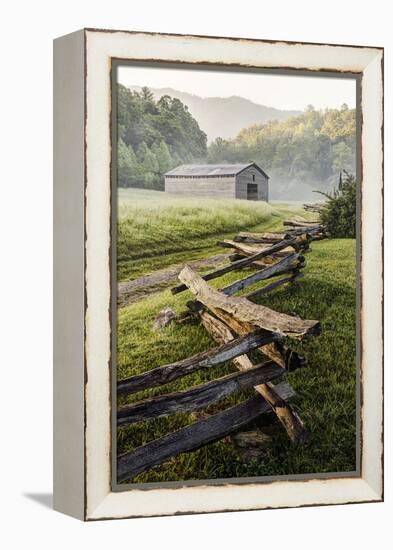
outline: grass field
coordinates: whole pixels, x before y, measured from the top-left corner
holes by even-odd
[[[279,425],[271,442],[266,444],[263,457],[245,464],[229,441],[222,440],[191,453],[183,454],[134,478],[132,482],[173,481],[251,476],[353,471],[356,466],[356,407],[355,326],[355,241],[346,239],[315,242],[307,259],[304,278],[290,287],[283,287],[263,298],[259,302],[279,311],[321,321],[323,335],[303,343],[290,342],[291,347],[307,357],[308,367],[290,374],[288,378],[297,393],[296,404],[310,434],[308,443],[302,446],[292,445]],[[282,220],[292,214],[305,214],[297,205],[270,205],[255,203],[206,201],[206,210],[202,202],[157,200],[156,193],[126,191],[120,198],[119,280],[189,259],[221,251],[215,244],[218,237],[236,232],[239,228],[274,230],[282,227]],[[159,311],[168,306],[180,312],[190,298],[189,291],[173,297],[168,289],[118,311],[118,377],[123,378],[197,353],[215,345],[204,329],[196,323],[185,326],[172,324],[160,331],[153,330],[152,321]],[[120,428],[118,432],[118,453],[125,452],[196,420],[192,413],[174,415]],[[200,371],[168,385],[120,399],[120,404],[136,401],[143,397],[184,389],[234,371],[233,365],[225,364],[205,372]],[[215,412],[240,401],[246,394],[236,394],[209,408],[207,412]],[[210,283],[218,288],[241,277],[239,273],[231,273]],[[188,241],[182,250],[181,232],[186,231]],[[130,228],[143,227],[143,234],[137,234]],[[137,212],[144,221],[131,219]],[[128,245],[133,252],[132,258],[126,255]],[[132,203],[132,193],[137,198],[136,207]],[[158,245],[164,241],[166,252]]]
[[[170,197],[164,193],[139,189],[119,189],[119,217],[117,246],[118,262],[118,281],[127,280],[175,263],[204,257],[217,249],[216,244],[217,239],[232,235],[237,231],[253,227],[264,228],[269,231],[281,228],[283,220],[293,213],[305,215],[300,205],[268,204],[263,202],[251,202],[235,200],[201,199],[191,198],[187,199]]]

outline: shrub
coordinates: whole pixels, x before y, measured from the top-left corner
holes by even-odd
[[[338,188],[331,193],[325,193],[318,191],[317,192],[323,195],[328,199],[321,211],[320,216],[321,221],[325,226],[327,231],[332,238],[356,238],[356,182],[355,177],[350,173],[344,170],[344,179],[341,174]]]

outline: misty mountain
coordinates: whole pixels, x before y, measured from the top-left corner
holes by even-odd
[[[157,100],[165,94],[178,99],[188,106],[190,114],[198,121],[199,126],[207,135],[209,141],[214,141],[218,136],[226,139],[235,137],[242,129],[255,124],[262,124],[272,120],[284,120],[292,116],[298,115],[302,111],[288,110],[282,110],[258,104],[244,98],[237,96],[233,96],[224,98],[218,97],[213,97],[203,98],[195,95],[169,88],[150,88]],[[140,92],[141,86],[127,86],[130,90]]]

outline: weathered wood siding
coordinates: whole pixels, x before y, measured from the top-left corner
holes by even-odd
[[[257,192],[257,196],[253,195],[252,199],[259,200],[268,201],[268,179],[256,168],[251,166],[236,176],[216,176],[218,177],[184,176],[180,177],[170,176],[165,176],[165,192],[179,196],[211,197],[214,198],[236,198],[246,200],[250,198],[247,191],[248,184],[256,184],[258,188]]]
[[[213,197],[211,198],[235,198],[235,176],[215,177],[175,177],[165,176],[165,191],[168,193],[180,196]]]
[[[236,189],[235,198],[247,200],[247,185],[254,183],[258,185],[258,200],[268,201],[268,179],[255,168],[256,167],[251,166],[236,176]],[[253,175],[255,179],[253,181]]]

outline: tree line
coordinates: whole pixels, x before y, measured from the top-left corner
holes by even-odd
[[[182,163],[205,162],[207,157],[207,137],[189,112],[187,106],[177,99],[166,95],[156,101],[151,91],[146,87],[142,88],[141,92],[133,92],[119,84],[118,89],[117,117],[118,123],[118,152],[117,165],[118,185],[124,187],[141,187],[157,189],[164,189],[164,173]]]
[[[208,146],[206,136],[183,102],[166,94],[156,101],[152,92],[146,86],[138,93],[118,84],[118,185],[124,187],[139,187],[164,189],[164,173],[182,163],[237,163],[256,162],[271,178],[271,198],[300,199],[304,198],[317,188],[327,191],[332,189],[341,170],[355,172],[356,156],[356,112],[345,104],[339,109],[316,110],[310,104],[302,114],[279,121],[273,120],[264,124],[256,124],[244,129],[233,139],[218,138]]]
[[[236,138],[229,140],[217,139],[208,147],[208,162],[214,163],[223,162],[257,162],[271,178],[271,198],[279,198],[282,194],[287,199],[297,199],[302,192],[309,194],[316,188],[327,190],[332,189],[337,179],[340,170],[355,171],[356,155],[356,120],[355,111],[344,104],[340,109],[315,110],[311,105],[306,108],[305,112],[282,121],[274,120],[262,125],[257,124],[242,130]]]

